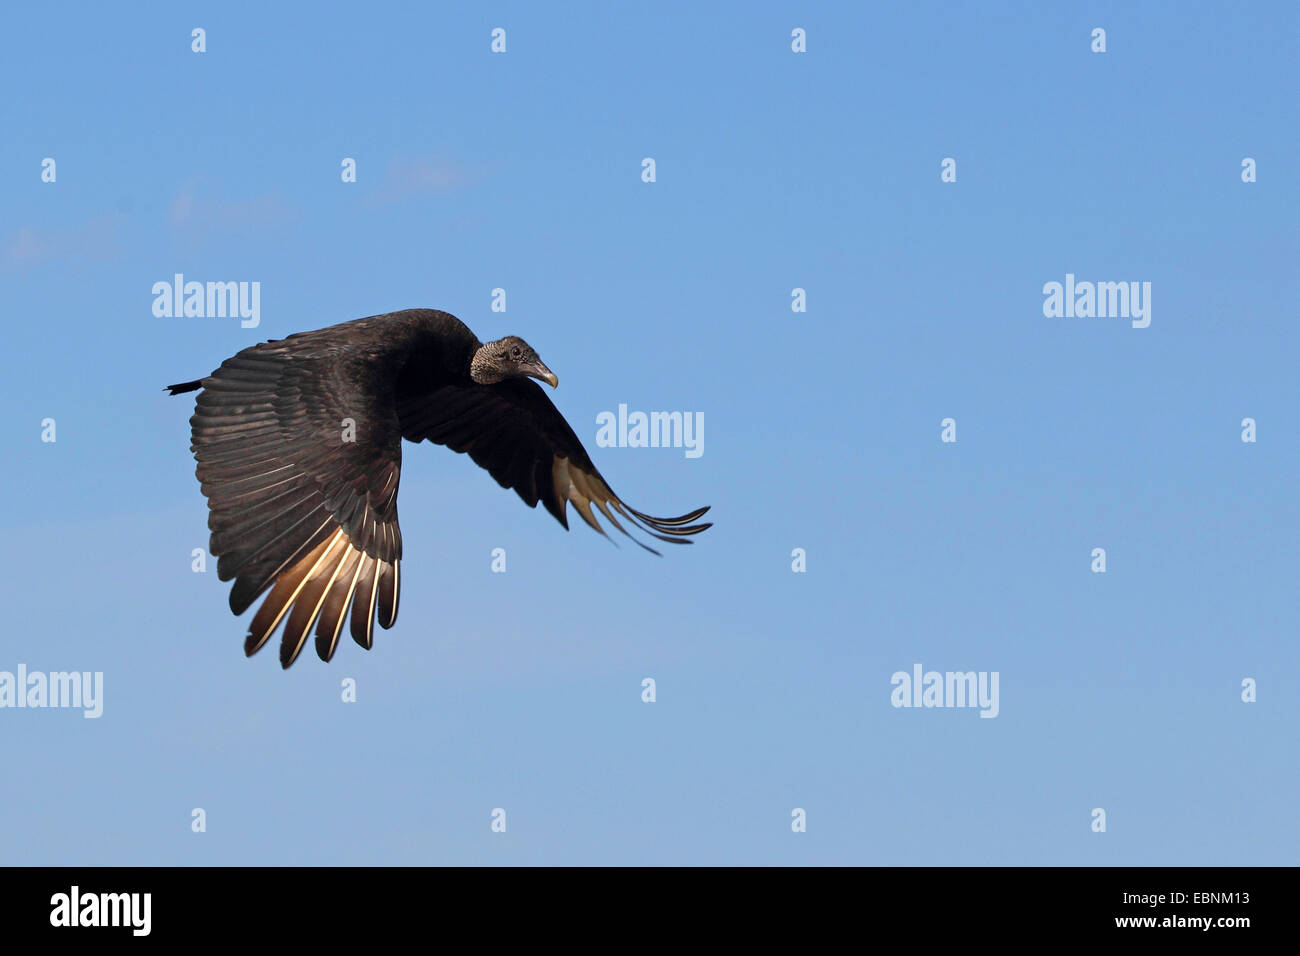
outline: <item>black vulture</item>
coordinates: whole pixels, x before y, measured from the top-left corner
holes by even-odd
[[[440,310],[412,309],[347,322],[245,348],[204,379],[167,386],[173,395],[202,389],[190,422],[197,477],[209,505],[210,553],[218,557],[218,578],[234,582],[228,603],[240,615],[269,588],[245,639],[247,656],[260,649],[287,615],[279,657],[285,669],[297,658],[314,624],[316,653],[326,662],[333,656],[350,606],[350,634],[364,649],[372,646],[374,621],[392,628],[398,611],[402,546],[396,506],[403,440],[435,442],[465,454],[533,508],[539,501],[567,529],[566,502],[571,502],[588,525],[605,534],[592,511],[593,504],[617,530],[636,540],[617,519],[663,542],[685,543],[712,523],[696,523],[708,506],[675,518],[656,518],[633,509],[613,493],[575,434],[533,377],[556,387],[559,381],[524,340],[513,336],[484,344],[456,317]]]

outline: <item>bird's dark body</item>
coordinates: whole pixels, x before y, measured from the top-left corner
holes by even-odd
[[[633,510],[613,494],[565,420],[531,376],[557,380],[522,340],[510,338],[485,346],[459,319],[443,311],[415,309],[360,319],[245,348],[204,379],[169,387],[174,394],[201,389],[191,423],[197,476],[209,501],[210,552],[218,557],[218,578],[235,581],[230,596],[231,611],[240,615],[268,588],[272,591],[252,621],[245,652],[257,651],[287,615],[281,649],[283,667],[294,662],[314,624],[318,655],[331,658],[350,604],[352,636],[364,647],[371,647],[374,620],[389,628],[397,617],[402,546],[396,506],[403,440],[434,442],[466,454],[531,507],[540,502],[567,528],[566,503],[572,502],[587,523],[603,533],[590,508],[593,504],[624,534],[615,514],[658,539],[683,544],[709,524],[692,524],[707,508],[673,519],[657,519]]]

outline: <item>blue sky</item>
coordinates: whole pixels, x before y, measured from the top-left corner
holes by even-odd
[[[8,319],[1,357],[6,625],[0,633],[0,669],[103,671],[104,713],[0,708],[0,862],[26,864],[1290,864],[1300,851],[1296,613],[1296,337],[1295,4],[753,4],[424,5],[420,7],[221,4],[8,9],[1,34],[0,277]],[[400,499],[405,551],[400,621],[367,653],[346,640],[329,666],[308,653],[283,673],[271,648],[248,660],[216,572],[192,573],[190,550],[207,545],[206,512],[188,449],[192,397],[164,398],[161,385],[204,375],[246,344],[414,305],[453,311],[483,338],[522,334],[562,379],[554,398],[618,493],[655,515],[712,504],[715,528],[661,560],[529,510],[464,457],[435,446],[406,446]],[[151,286],[179,272],[192,279],[261,282],[261,323],[153,316]],[[704,455],[670,448],[595,448],[596,415],[619,406],[703,413]],[[1044,283],[1079,280],[1151,282],[1151,324],[1043,316]],[[1000,710],[891,707],[891,674],[924,669],[999,673]],[[357,159],[357,183],[340,182],[342,158]],[[507,53],[489,51],[494,27],[506,29]],[[807,833],[791,832],[791,809],[807,811]],[[793,28],[807,30],[807,53],[790,51]],[[957,160],[957,182],[940,182],[943,158]],[[791,289],[806,289],[807,312],[791,312]],[[1090,52],[1093,28],[1107,30],[1106,53]],[[1242,183],[1242,158],[1256,160],[1258,182]],[[942,419],[956,420],[957,442],[940,442]],[[206,53],[191,52],[192,28],[206,29]],[[792,573],[792,549],[806,549],[807,573]]]

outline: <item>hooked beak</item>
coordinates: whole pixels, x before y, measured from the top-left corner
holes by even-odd
[[[533,377],[545,382],[553,388],[558,388],[558,377],[540,361],[528,367],[527,374],[531,377]]]

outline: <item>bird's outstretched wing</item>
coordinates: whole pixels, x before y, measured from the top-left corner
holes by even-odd
[[[396,503],[400,475],[401,437],[393,401],[393,379],[388,372],[337,350],[311,348],[292,339],[245,348],[204,381],[191,422],[197,476],[209,501],[210,552],[218,557],[218,578],[235,581],[229,601],[234,614],[241,614],[269,587],[270,592],[251,622],[244,649],[250,656],[264,644],[287,614],[280,652],[282,667],[293,664],[315,624],[316,650],[323,661],[332,658],[350,605],[352,637],[365,649],[372,645],[374,620],[387,629],[395,622],[399,602],[401,542]]]
[[[505,487],[513,488],[530,508],[540,502],[567,529],[566,502],[572,502],[585,522],[601,534],[605,533],[592,511],[593,504],[613,526],[646,549],[658,553],[632,536],[620,523],[616,514],[637,530],[668,543],[691,543],[690,537],[712,526],[710,522],[691,524],[709,510],[707,506],[675,518],[656,518],[633,509],[612,492],[567,422],[538,384],[526,379],[509,379],[493,385],[438,385],[425,389],[417,381],[399,388],[396,407],[402,436],[416,442],[426,439],[467,454]]]

